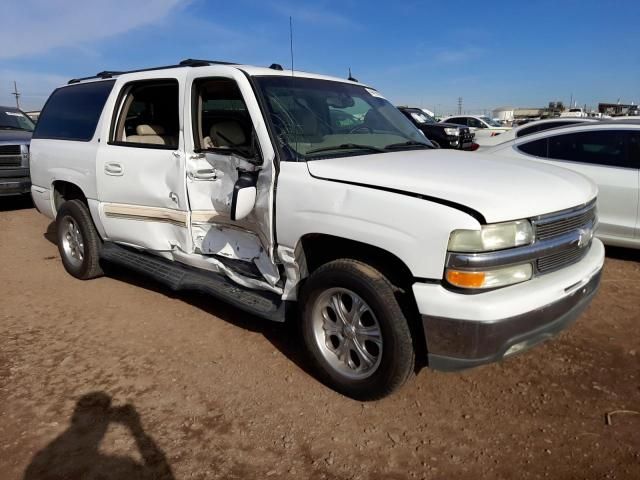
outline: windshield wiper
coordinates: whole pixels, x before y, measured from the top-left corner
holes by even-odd
[[[428,144],[421,142],[410,140],[411,141],[390,144],[384,147],[385,150],[390,150],[397,149],[405,147],[424,147],[429,149],[433,149],[434,147]]]
[[[351,143],[344,144],[324,147],[313,149],[306,152],[307,155],[317,153],[330,151],[341,150],[365,150],[377,152],[385,152],[385,149],[369,145],[355,144]]]

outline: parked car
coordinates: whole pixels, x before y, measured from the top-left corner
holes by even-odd
[[[34,122],[23,112],[13,107],[0,106],[0,196],[10,196],[30,193],[29,162],[28,158],[31,135],[34,128]]]
[[[460,115],[445,118],[440,122],[445,123],[453,123],[470,127],[475,134],[476,142],[483,137],[491,137],[499,135],[510,130],[512,127],[506,127],[486,116],[478,116]]]
[[[473,140],[475,136],[468,127],[464,127],[456,124],[440,123],[421,109],[417,108],[403,107],[397,107],[431,142],[440,148],[447,148],[463,150],[473,150],[477,148],[474,144]]]
[[[563,167],[585,175],[597,183],[599,189],[598,206],[599,222],[596,234],[607,244],[628,247],[640,248],[639,202],[640,198],[640,120],[632,121],[615,121],[584,122],[572,126],[557,128],[510,141],[485,150],[490,155],[525,161],[533,160]]]
[[[524,136],[554,128],[586,122],[596,122],[600,120],[593,118],[570,118],[566,117],[560,118],[555,118],[528,122],[520,126],[514,128],[498,136],[490,137],[484,137],[478,140],[479,148],[490,147]]]
[[[581,108],[571,108],[567,111],[565,111],[560,114],[560,117],[564,118],[569,117],[576,117],[583,118],[588,117],[588,114]]]
[[[94,77],[73,80],[53,92],[42,111],[31,145],[32,193],[38,210],[56,221],[58,246],[65,270],[79,280],[102,275],[101,261],[114,262],[151,277],[175,290],[196,289],[264,319],[283,321],[289,309],[292,321],[300,321],[303,341],[320,379],[340,392],[358,399],[380,398],[399,388],[416,368],[416,356],[434,369],[455,370],[496,361],[521,352],[567,327],[590,302],[598,287],[604,256],[603,244],[592,236],[596,187],[589,179],[568,170],[432,148],[421,132],[375,89],[357,82],[300,72],[188,59],[175,66],[127,72],[103,72]],[[330,122],[332,110],[342,111],[361,123],[342,127]]]

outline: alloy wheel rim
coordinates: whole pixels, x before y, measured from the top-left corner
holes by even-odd
[[[366,378],[372,375],[380,365],[383,349],[383,343],[382,334],[379,323],[374,313],[367,303],[358,295],[352,291],[344,288],[331,288],[321,293],[315,303],[312,313],[314,338],[322,356],[335,371],[349,378],[358,380]]]
[[[81,266],[84,260],[84,241],[77,223],[71,216],[65,216],[61,223],[61,237],[63,250],[66,258],[73,266],[77,267]]]

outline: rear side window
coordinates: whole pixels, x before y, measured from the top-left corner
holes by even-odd
[[[463,117],[456,117],[447,120],[443,123],[451,123],[460,125],[467,126],[467,119]]]
[[[52,93],[45,105],[37,123],[33,138],[84,141],[89,141],[94,135],[99,118],[108,97],[116,80],[111,80],[73,85],[59,88]]]
[[[547,145],[548,141],[545,137],[544,139],[537,140],[521,144],[517,148],[524,153],[538,157],[543,157],[543,158],[547,156]]]
[[[604,131],[586,131],[554,136],[549,138],[549,150],[548,157],[554,159],[565,160],[598,165],[621,167],[632,167],[631,163],[627,158],[627,140],[630,136],[627,132],[611,130]]]

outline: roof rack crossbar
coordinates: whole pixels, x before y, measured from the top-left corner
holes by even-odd
[[[178,64],[147,68],[123,71],[103,71],[96,74],[96,75],[72,79],[68,81],[68,84],[72,84],[87,80],[96,79],[107,79],[116,76],[129,73],[135,73],[184,67],[196,67],[212,65],[236,65],[236,63],[230,62],[207,60],[185,59]]]

